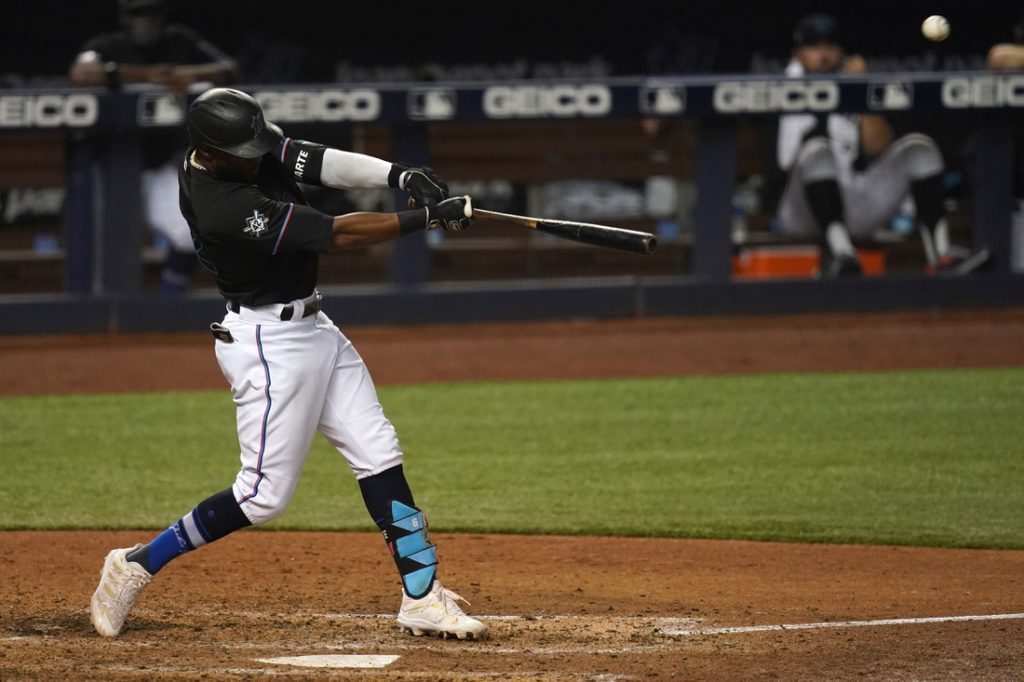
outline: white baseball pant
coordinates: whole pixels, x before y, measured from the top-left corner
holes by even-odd
[[[315,433],[319,430],[345,458],[358,480],[401,464],[403,457],[394,427],[385,416],[369,372],[353,345],[323,312],[302,318],[304,301],[293,301],[295,315],[292,321],[280,321],[283,304],[229,311],[222,323],[229,330],[235,342],[215,341],[217,360],[232,389],[236,410],[241,467],[232,488],[240,507],[253,524],[265,523],[283,512],[292,497]]]
[[[876,229],[888,227],[890,220],[910,191],[911,182],[942,172],[944,165],[941,153],[933,141],[924,135],[911,133],[896,140],[862,172],[846,169],[838,164],[826,138],[814,138],[803,144],[789,179],[778,210],[780,229],[784,234],[808,236],[820,234],[820,229],[812,213],[804,192],[804,183],[833,178],[838,181],[844,205],[845,223],[850,234],[855,238],[868,238]]]

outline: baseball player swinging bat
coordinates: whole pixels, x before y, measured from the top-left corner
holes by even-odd
[[[572,241],[646,255],[653,254],[657,247],[657,239],[653,234],[597,224],[560,220],[545,219],[491,211],[473,207],[474,217],[479,217],[514,224]]]

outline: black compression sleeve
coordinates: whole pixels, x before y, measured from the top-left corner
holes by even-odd
[[[394,188],[399,188],[400,177],[402,173],[410,167],[406,165],[398,163],[393,163],[388,176],[388,186]]]
[[[425,228],[428,216],[426,208],[421,208],[399,212],[397,213],[399,221],[399,230],[401,235],[405,235]]]

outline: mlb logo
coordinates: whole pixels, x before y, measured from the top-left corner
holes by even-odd
[[[418,89],[410,91],[408,97],[408,112],[411,119],[418,120],[448,120],[454,118],[457,112],[457,96],[454,90],[445,88],[433,88],[431,89]]]
[[[175,97],[167,93],[152,94],[142,93],[138,101],[138,124],[145,127],[164,126],[178,126],[184,122],[185,114],[184,109]]]
[[[686,90],[684,86],[671,86],[641,87],[639,106],[642,113],[662,115],[672,115],[684,113],[686,106]]]
[[[868,97],[867,104],[870,109],[887,111],[898,110],[906,110],[913,107],[913,86],[910,82],[896,81],[870,83],[868,87]]]

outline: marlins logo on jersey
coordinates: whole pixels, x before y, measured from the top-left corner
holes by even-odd
[[[242,231],[254,237],[257,237],[267,230],[267,220],[265,215],[255,210],[254,211],[253,215],[248,217],[246,220],[247,227]]]

